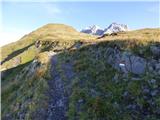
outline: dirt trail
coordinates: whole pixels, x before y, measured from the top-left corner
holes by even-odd
[[[49,106],[47,115],[47,119],[45,120],[67,120],[66,114],[68,107],[68,102],[69,96],[65,93],[64,82],[62,79],[62,78],[59,71],[56,69],[56,65],[58,62],[58,60],[57,55],[54,55],[51,62],[52,63],[51,68],[51,74],[52,80],[49,81],[49,88],[50,86],[49,93],[49,98],[50,96],[49,102]],[[73,71],[72,70],[72,65],[70,64],[64,64],[60,66],[63,68],[61,68],[63,71],[66,79],[71,79],[74,75]]]

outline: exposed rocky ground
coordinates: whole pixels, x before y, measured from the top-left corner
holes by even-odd
[[[49,103],[48,112],[48,117],[45,119],[50,120],[56,119],[54,120],[59,120],[61,119],[66,120],[66,118],[65,114],[67,110],[67,105],[68,99],[66,95],[65,94],[64,89],[64,85],[62,80],[61,79],[60,75],[56,69],[57,60],[56,56],[53,56],[52,62],[50,63],[52,63],[51,74],[53,80],[49,81],[50,89],[49,91],[50,95],[49,93],[49,98],[51,99]]]
[[[108,63],[112,65],[112,66],[118,70],[119,70],[127,74],[128,73],[139,74],[137,75],[143,74],[147,71],[156,75],[160,75],[160,46],[152,46],[150,50],[151,50],[155,59],[149,58],[151,59],[146,59],[137,55],[135,55],[130,52],[121,52],[120,49],[119,51],[115,45],[115,48],[108,48],[106,52],[108,58],[107,59]]]
[[[80,52],[72,53],[73,58],[76,62],[75,67],[76,72],[78,75],[76,79],[73,79],[77,82],[75,84],[76,88],[75,88],[71,98],[72,102],[69,104],[75,104],[75,106],[70,108],[69,115],[70,113],[70,118],[87,119],[113,119],[111,118],[118,119],[134,119],[138,120],[145,119],[159,119],[159,103],[160,89],[159,84],[160,86],[159,61],[159,57],[157,58],[155,52],[153,54],[156,59],[152,58],[148,60],[148,59],[132,53],[124,51],[119,50],[116,46],[112,47],[105,48],[105,45],[103,46],[97,44],[95,47],[90,48],[90,47],[80,50],[81,55],[79,57],[75,56]],[[88,52],[85,52],[87,48]],[[159,48],[157,46],[157,51]]]
[[[67,117],[66,113],[68,109],[69,95],[69,90],[67,91],[65,91],[66,89],[64,85],[64,82],[62,77],[60,73],[57,68],[58,61],[56,60],[58,59],[56,55],[55,54],[52,58],[51,63],[51,77],[53,79],[48,81],[49,85],[49,96],[48,96],[50,100],[49,99],[49,104],[47,116],[46,120],[66,120],[67,118]],[[69,62],[68,64],[64,64],[60,66],[63,68],[61,68],[65,74],[65,78],[68,79],[72,79],[70,78],[74,77],[74,73],[72,69],[72,66]]]
[[[71,27],[59,24],[49,24],[25,36],[19,42],[2,47],[3,52],[1,61],[2,71],[2,120],[73,120],[151,120],[156,120],[160,119],[160,50],[159,29],[146,29],[134,31],[119,33],[115,35],[104,36],[101,38],[97,39],[97,37],[77,32]]]

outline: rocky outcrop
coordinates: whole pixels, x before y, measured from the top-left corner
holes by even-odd
[[[160,58],[160,45],[156,45],[158,46],[152,46],[151,45],[150,50],[155,58],[158,59]]]
[[[143,74],[148,71],[149,72],[153,72],[151,73],[159,74],[160,76],[160,61],[154,60],[155,59],[147,60],[146,59],[133,54],[134,53],[127,52],[123,52],[117,49],[112,48],[108,48],[106,52],[107,59],[107,63],[108,63],[114,67],[116,69],[123,72],[124,73],[131,73],[136,74],[138,75]]]

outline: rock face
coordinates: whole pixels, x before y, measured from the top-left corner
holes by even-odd
[[[123,24],[113,23],[110,25],[108,25],[110,26],[105,29],[104,30],[103,34],[110,34],[119,32],[128,31],[128,29],[127,25]]]
[[[152,60],[147,60],[141,57],[135,55],[129,52],[123,52],[117,49],[112,48],[108,48],[106,52],[107,63],[108,63],[114,67],[116,69],[125,73],[129,73],[130,72],[134,74],[141,75],[139,74],[143,74],[147,71],[157,74],[159,74],[160,76],[160,62],[156,60],[150,59]]]
[[[103,36],[101,35],[109,34],[110,36],[110,34],[124,31],[128,31],[128,29],[127,25],[115,23],[112,23],[112,24],[107,27],[108,28],[102,29],[96,25],[90,26],[85,29],[81,30],[81,32],[94,35],[98,35]]]
[[[103,30],[98,26],[96,25],[92,25],[94,26],[90,26],[82,30],[81,31],[81,32],[94,35],[102,35],[103,34]]]
[[[145,59],[139,57],[131,54],[123,53],[122,54],[121,61],[125,62],[124,63],[124,65],[122,66],[120,63],[119,66],[121,67],[125,66],[124,67],[124,71],[122,72],[131,72],[135,74],[143,74],[145,71],[146,67],[146,63]]]
[[[151,46],[150,49],[152,53],[154,56],[154,57],[159,58],[160,58],[160,45],[156,45],[158,46]]]

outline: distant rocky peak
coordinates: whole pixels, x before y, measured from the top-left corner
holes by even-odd
[[[93,25],[91,26],[88,27],[92,30],[96,30],[101,28],[100,27],[96,25]]]
[[[128,30],[128,26],[125,24],[120,24],[113,22],[115,23],[113,23],[109,26],[114,27],[121,27],[125,29],[126,30]]]
[[[98,35],[102,35],[103,34],[103,30],[98,26],[97,25],[94,25],[90,26],[86,28],[81,30],[81,32],[89,34]]]
[[[105,29],[103,34],[108,34],[120,32],[124,31],[128,31],[128,26],[124,24],[119,24],[114,22],[114,23],[111,24]]]
[[[102,30],[99,26],[95,25],[90,26],[84,29],[83,28],[81,32],[94,35],[100,35],[100,36],[105,34],[118,33],[116,32],[128,31],[128,26],[124,24],[121,24],[114,22],[107,27],[108,28],[103,29]]]

